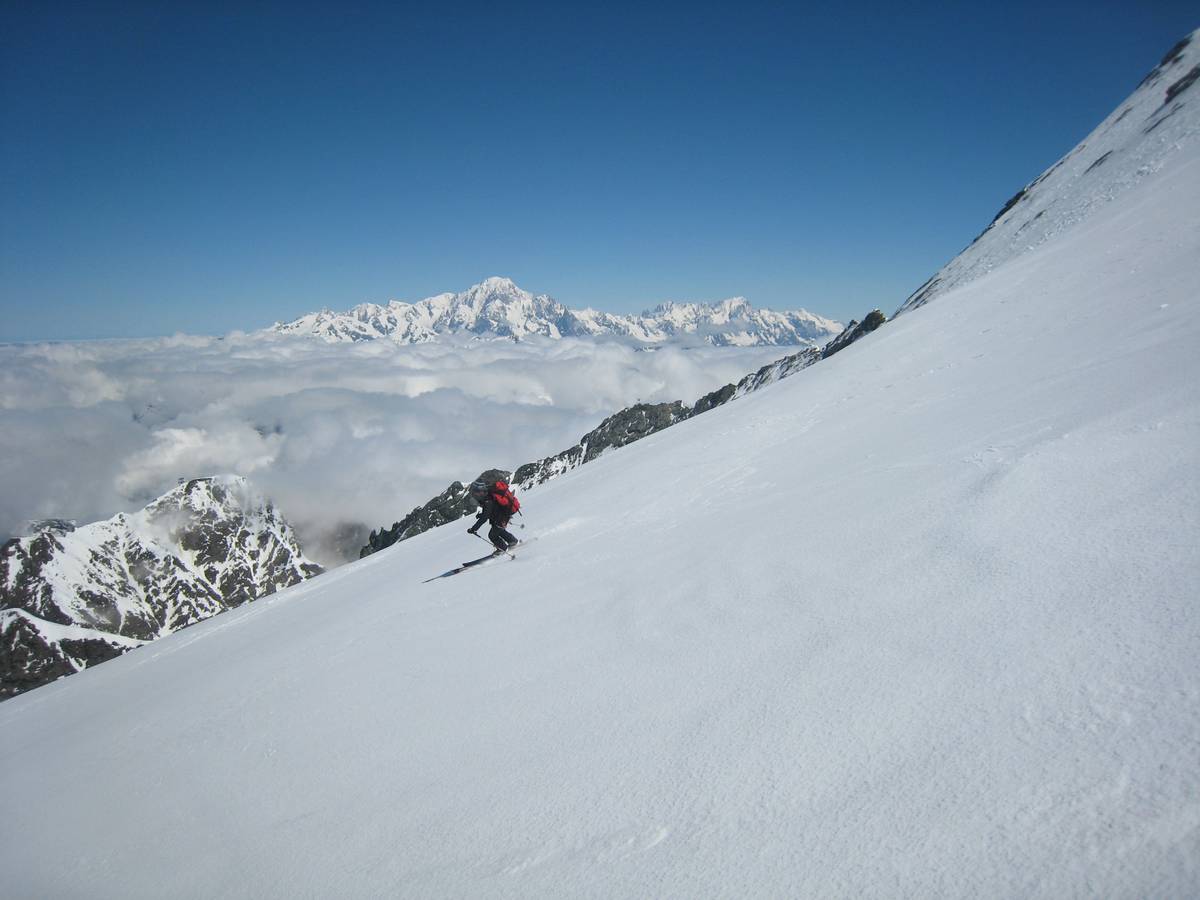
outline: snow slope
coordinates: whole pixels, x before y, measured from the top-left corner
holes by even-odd
[[[1194,896],[1200,893],[1200,459],[1200,215],[1200,153],[1194,140],[1072,228],[963,284],[801,374],[616,451],[522,496],[533,543],[517,559],[421,585],[483,547],[452,524],[0,705],[0,789],[9,806],[0,858],[10,896],[726,897],[731,896]]]

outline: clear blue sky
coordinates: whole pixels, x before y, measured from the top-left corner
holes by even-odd
[[[496,273],[569,304],[627,312],[668,299],[713,299],[742,294],[761,307],[806,307],[844,320],[878,306],[889,312],[986,225],[1005,200],[1084,137],[1200,19],[1195,2],[720,4],[568,4],[63,3],[6,0],[0,8],[0,340],[68,339],[250,330],[315,309],[458,290]]]

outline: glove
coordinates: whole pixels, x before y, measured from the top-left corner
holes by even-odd
[[[467,531],[470,534],[475,535],[479,527],[477,523],[476,525],[468,528]]]

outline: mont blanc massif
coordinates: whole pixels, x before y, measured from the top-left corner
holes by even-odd
[[[87,525],[49,521],[5,545],[1,562],[3,792],[21,821],[0,843],[7,892],[13,896],[160,896],[164,892],[200,896],[1194,896],[1200,893],[1200,459],[1200,39],[1181,40],[1094,132],[1009,199],[984,231],[888,316],[873,310],[845,326],[809,313],[757,310],[744,301],[664,305],[639,317],[575,310],[494,277],[461,294],[311,314],[269,330],[281,339],[356,343],[576,339],[717,347],[780,347],[777,360],[703,396],[614,409],[574,444],[536,459],[478,459],[440,493],[365,535],[357,560],[323,573],[252,478],[196,472],[141,510]],[[515,558],[502,558],[430,583],[484,548],[463,531],[476,507],[463,485],[482,474],[509,479],[524,504]]]
[[[492,277],[461,294],[445,293],[412,304],[394,301],[387,305],[363,304],[343,314],[326,310],[273,326],[279,333],[316,335],[330,341],[356,341],[386,338],[401,343],[425,343],[445,335],[520,338],[538,335],[550,338],[573,337],[621,337],[650,344],[682,339],[700,341],[719,346],[820,344],[839,332],[840,324],[805,311],[783,312],[756,309],[743,298],[734,298],[717,304],[667,303],[639,316],[621,316],[588,309],[573,312],[547,295],[531,295],[506,278]]]

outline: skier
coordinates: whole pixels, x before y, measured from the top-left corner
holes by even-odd
[[[470,490],[472,495],[480,507],[475,524],[467,529],[470,534],[475,535],[486,519],[491,526],[487,537],[497,549],[497,553],[508,551],[520,541],[506,529],[511,517],[520,510],[520,503],[512,493],[507,483],[501,480],[491,483],[480,480],[473,483]]]

